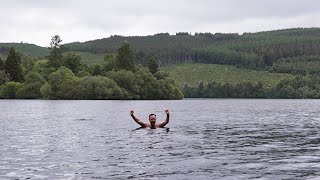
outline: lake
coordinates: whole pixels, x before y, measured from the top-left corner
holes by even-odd
[[[36,100],[0,100],[0,179],[154,179],[320,179],[320,100],[276,100],[222,99],[185,99],[173,101],[58,101]],[[165,109],[169,109],[171,113],[171,119],[166,128],[152,129],[138,129],[139,125],[134,122],[128,113],[131,109],[135,111],[136,116],[147,122],[148,114],[153,113],[157,114],[157,122],[165,119]]]

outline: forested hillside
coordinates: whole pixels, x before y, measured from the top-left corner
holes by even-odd
[[[266,69],[270,71],[291,73],[295,74],[300,73],[316,73],[320,70],[314,67],[318,63],[320,52],[320,28],[299,28],[292,29],[253,33],[244,33],[243,35],[218,33],[213,34],[209,33],[195,33],[193,36],[188,33],[176,33],[174,36],[167,33],[161,33],[150,36],[135,36],[127,37],[117,35],[102,39],[89,41],[82,43],[79,42],[64,44],[63,48],[67,51],[71,51],[84,54],[88,63],[101,63],[104,55],[110,53],[115,53],[123,42],[128,42],[132,48],[135,62],[141,64],[146,65],[149,58],[154,57],[160,66],[165,66],[187,62],[194,62],[216,64],[224,64],[253,69]],[[20,43],[0,43],[0,54],[7,55],[10,47],[13,47],[22,53],[30,55],[34,57],[43,57],[49,54],[49,49],[30,44]],[[298,70],[294,67],[302,63],[307,62],[308,65]],[[310,70],[309,64],[313,66]],[[282,67],[285,66],[290,68]]]
[[[309,28],[305,29],[301,28],[299,29],[293,29],[254,33],[246,33],[242,35],[217,33],[216,34],[206,33],[197,33],[193,35],[186,33],[178,33],[175,35],[170,35],[167,33],[158,34],[151,36],[132,37],[114,36],[108,38],[80,43],[74,43],[66,44],[65,47],[67,50],[78,51],[84,51],[96,54],[107,53],[114,53],[123,41],[127,41],[132,47],[135,57],[137,63],[146,64],[149,57],[156,57],[160,66],[165,66],[185,62],[195,62],[217,64],[225,64],[254,69],[263,69],[267,67],[277,72],[282,70],[272,66],[284,58],[305,57],[310,57],[319,56],[320,52],[320,28]]]
[[[21,42],[22,43],[0,43],[0,58],[1,56],[3,57],[8,54],[11,47],[14,47],[16,50],[25,55],[28,55],[34,57],[43,57],[49,55],[49,51],[50,51],[48,48],[42,47],[32,44],[25,43]]]
[[[108,75],[115,80],[116,76],[106,72],[113,71],[120,71],[114,67],[118,67],[118,49],[125,43],[130,45],[133,60],[135,64],[139,64],[145,67],[161,67],[168,67],[163,70],[172,73],[187,97],[250,97],[273,98],[320,98],[320,28],[297,28],[263,32],[238,34],[234,33],[199,33],[191,34],[182,32],[171,35],[166,32],[148,36],[136,36],[128,37],[116,35],[107,38],[89,41],[81,43],[77,42],[61,45],[61,59],[81,59],[81,63],[87,64],[84,71],[92,75]],[[3,65],[8,57],[10,47],[14,47],[21,58],[22,73],[24,76],[35,69],[47,79],[53,71],[48,68],[42,68],[50,58],[51,49],[23,43],[0,43],[0,56]],[[176,69],[170,66],[175,65],[182,66],[186,63],[190,65],[195,64],[215,64],[209,72],[219,65],[227,66],[235,72],[241,70],[240,77],[256,76],[246,81],[238,81],[239,76],[233,76],[227,81],[228,73],[210,74],[211,79],[201,79],[191,76],[181,85],[182,74],[188,74],[189,67],[179,74]],[[61,65],[71,69],[73,65],[71,61]],[[7,82],[8,77],[3,73],[1,82]],[[271,84],[266,81],[266,74],[268,78],[274,77]],[[203,73],[207,73],[197,67],[196,70]],[[217,80],[217,76],[221,76],[223,80]],[[221,92],[211,93],[217,90],[218,88]],[[249,73],[255,71],[257,75]],[[238,83],[230,83],[229,80]],[[194,78],[199,82],[193,81]]]

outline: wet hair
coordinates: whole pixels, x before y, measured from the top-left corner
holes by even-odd
[[[151,115],[152,117],[153,115],[156,116],[155,114],[149,114],[149,119]]]

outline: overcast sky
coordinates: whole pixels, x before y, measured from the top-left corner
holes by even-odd
[[[320,27],[320,0],[54,0],[50,1],[42,0],[0,0],[0,42],[26,42],[36,44],[42,46],[49,46],[51,36],[58,34],[60,35],[64,43],[79,41],[81,42],[89,40],[99,39],[115,35],[135,36],[152,35],[156,33],[165,32],[172,34],[179,32],[188,32],[193,34],[196,32],[211,32],[234,33],[253,32],[280,29],[302,27]]]

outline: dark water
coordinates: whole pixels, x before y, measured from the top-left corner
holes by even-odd
[[[160,179],[320,179],[320,100],[248,100],[218,99],[206,100],[198,99],[196,100],[166,101],[58,101],[0,100],[0,179]],[[148,113],[157,113],[158,122],[166,117],[164,111],[167,107],[171,112],[171,120],[167,128],[155,129],[135,129],[139,126],[129,117],[129,110],[134,109],[137,116],[146,121]]]

